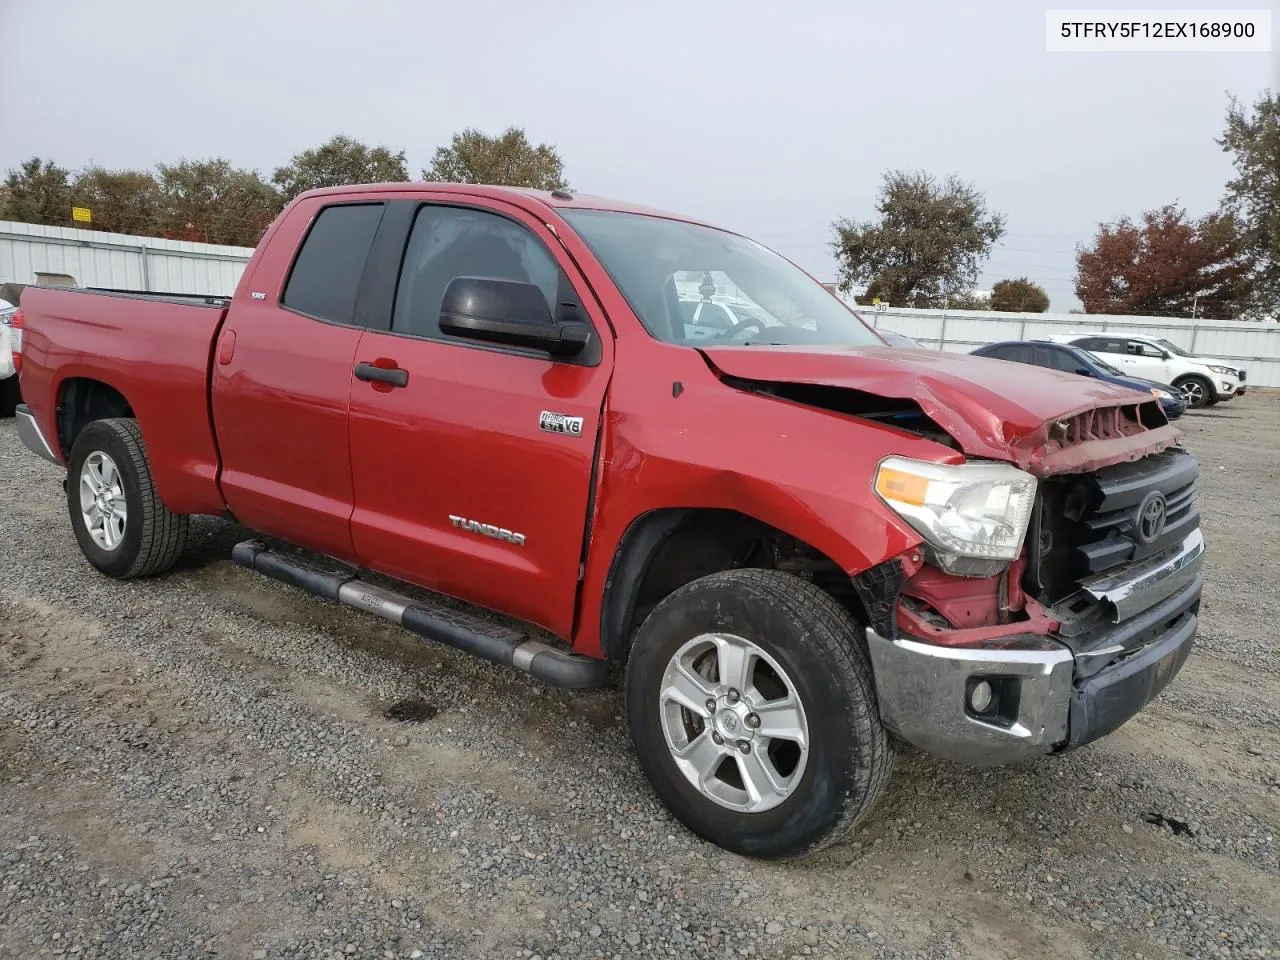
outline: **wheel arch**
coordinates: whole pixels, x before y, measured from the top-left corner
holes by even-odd
[[[600,616],[600,646],[606,659],[620,665],[627,660],[636,630],[653,607],[677,588],[709,574],[742,567],[782,569],[813,580],[862,623],[868,622],[868,613],[845,570],[835,560],[807,542],[770,523],[732,508],[657,508],[635,518],[625,530],[612,557],[604,587]]]
[[[96,420],[118,417],[135,418],[134,408],[121,390],[98,377],[76,376],[66,378],[58,384],[56,405],[57,415],[57,440],[64,458],[68,455],[76,438],[84,427]]]

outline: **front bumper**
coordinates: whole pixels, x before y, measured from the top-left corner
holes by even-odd
[[[1236,395],[1241,385],[1239,381],[1232,377],[1226,376],[1219,374],[1215,374],[1211,377],[1214,394],[1218,400],[1228,400]]]
[[[889,639],[868,628],[867,634],[882,722],[898,737],[930,753],[974,766],[996,765],[1080,746],[1116,730],[1162,691],[1184,665],[1193,645],[1202,586],[1203,539],[1198,529],[1170,552],[1163,565],[1143,565],[1129,581],[1107,584],[1120,603],[1108,607],[1115,615],[1088,633],[1070,637],[1028,635],[1002,640],[1000,648],[950,647],[927,643],[905,635]],[[977,680],[986,680],[999,690],[1000,710],[987,716],[972,711],[968,695]]]
[[[15,418],[19,437],[27,448],[34,453],[54,464],[61,463],[44,437],[34,416],[27,404],[19,404],[15,411]]]

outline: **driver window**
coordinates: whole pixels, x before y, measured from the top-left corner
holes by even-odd
[[[391,331],[434,339],[453,339],[440,332],[439,315],[444,293],[449,283],[458,276],[477,276],[528,282],[537,285],[555,312],[562,276],[559,266],[541,242],[519,224],[496,214],[469,208],[427,205],[418,211],[411,231],[398,284]]]
[[[1140,341],[1128,341],[1128,353],[1141,356],[1155,358],[1162,358],[1162,353],[1157,348],[1150,344]]]

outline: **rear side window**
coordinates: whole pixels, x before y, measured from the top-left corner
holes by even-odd
[[[326,207],[320,212],[307,235],[297,256],[282,299],[284,306],[310,316],[343,324],[352,324],[359,285],[373,240],[383,213],[384,204],[344,204]]]
[[[1032,348],[1023,346],[1009,346],[1002,349],[1002,352],[998,355],[1000,359],[1027,364],[1033,364],[1033,352]]]
[[[1122,354],[1126,352],[1124,341],[1119,339],[1098,337],[1089,339],[1076,345],[1095,352],[1116,353]]]

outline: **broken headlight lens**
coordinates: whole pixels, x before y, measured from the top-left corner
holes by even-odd
[[[990,575],[1018,556],[1026,533],[1038,483],[1031,475],[1008,464],[975,462],[958,465],[947,465],[890,456],[880,463],[874,487],[886,504],[922,535],[932,549],[937,565],[948,572],[966,575]],[[970,558],[986,559],[995,563],[975,564]]]

